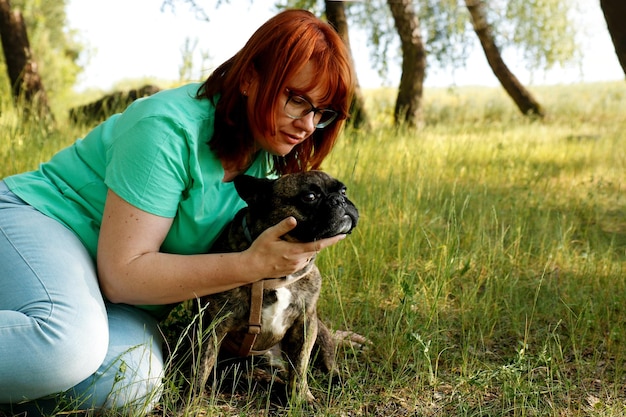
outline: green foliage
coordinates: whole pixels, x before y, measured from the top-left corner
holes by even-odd
[[[58,113],[58,103],[66,100],[71,94],[71,90],[80,71],[77,61],[83,47],[77,40],[76,35],[72,30],[67,28],[65,9],[67,1],[23,0],[11,0],[13,10],[21,10],[26,25],[31,49],[38,66],[38,71],[43,81],[44,87],[51,101],[53,112]],[[4,55],[0,53],[0,96],[3,102],[9,103],[11,99],[10,86],[4,60]]]
[[[463,65],[469,56],[470,46],[475,38],[471,25],[470,17],[466,9],[456,0],[421,0],[421,4],[418,9],[421,23],[423,30],[426,34],[425,38],[431,66],[448,67],[455,68]]]
[[[572,16],[576,6],[575,2],[559,0],[516,0],[506,2],[505,17],[511,32],[508,37],[506,44],[515,46],[522,51],[524,61],[529,69],[540,69],[547,70],[558,64],[566,64],[576,57],[579,48],[576,37],[578,28],[575,24]]]
[[[369,41],[370,53],[373,60],[372,67],[377,68],[380,76],[384,78],[389,70],[389,63],[394,61],[389,59],[390,54],[397,55],[391,51],[392,46],[397,52],[399,49],[399,39],[391,13],[386,3],[380,0],[373,0],[349,8],[350,12],[351,22],[355,22],[357,27],[362,28],[368,33]]]
[[[203,403],[186,399],[183,378],[169,376],[162,406],[154,415],[194,415],[304,416],[309,415],[574,416],[622,416],[626,410],[624,387],[626,300],[626,200],[624,196],[626,88],[620,83],[536,88],[549,113],[545,120],[530,122],[520,115],[499,88],[472,88],[430,90],[425,98],[426,127],[419,131],[392,128],[393,90],[365,91],[368,110],[372,116],[372,130],[347,130],[323,168],[347,183],[348,193],[361,212],[360,224],[347,239],[320,254],[318,263],[325,277],[318,313],[334,329],[349,329],[369,337],[374,343],[365,353],[342,347],[338,352],[342,383],[333,386],[320,371],[311,370],[310,385],[320,404],[314,412],[300,403],[277,408],[258,384],[242,379],[245,389],[226,389],[220,380]],[[10,164],[0,165],[0,176],[33,168],[82,132],[66,127],[49,137],[39,126],[24,126],[4,111],[0,117],[0,159]],[[176,367],[170,375],[180,375]]]
[[[566,64],[578,58],[579,48],[577,42],[578,28],[573,19],[573,12],[578,4],[569,0],[493,0],[485,2],[488,13],[488,21],[494,26],[494,33],[502,50],[512,50],[519,53],[527,68],[535,70],[547,70],[558,64]],[[421,33],[428,55],[428,67],[455,68],[464,65],[475,42],[475,38],[464,0],[418,0],[410,2],[420,19]],[[387,73],[392,56],[399,56],[398,36],[386,0],[370,0],[361,2],[344,2],[352,27],[367,31],[372,64],[384,78]],[[286,0],[283,6],[308,8],[322,15],[323,2],[316,0]]]

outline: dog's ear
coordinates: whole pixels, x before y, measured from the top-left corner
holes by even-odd
[[[260,203],[266,197],[271,195],[273,180],[262,178],[258,178],[246,175],[240,175],[234,178],[234,185],[237,192],[242,199],[249,205],[253,205],[256,203]]]

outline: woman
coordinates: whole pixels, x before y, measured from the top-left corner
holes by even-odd
[[[163,370],[163,356],[157,322],[166,315],[171,304],[244,285],[263,278],[284,276],[301,268],[314,253],[341,240],[340,236],[306,244],[287,243],[279,238],[295,226],[295,219],[289,217],[261,235],[245,252],[226,254],[205,254],[222,228],[243,205],[230,181],[240,173],[262,177],[318,168],[333,146],[347,114],[353,89],[353,73],[347,51],[332,27],[305,11],[291,10],[280,13],[258,29],[241,51],[219,67],[203,84],[193,84],[160,93],[132,104],[124,113],[112,117],[34,171],[9,177],[0,183],[0,395],[0,403],[14,404],[53,396],[53,405],[61,398],[73,400],[76,408],[123,408],[126,413],[146,413],[158,400]]]

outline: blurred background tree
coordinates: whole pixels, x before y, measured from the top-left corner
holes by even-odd
[[[83,48],[78,39],[78,34],[68,28],[65,11],[67,0],[52,1],[40,0],[11,0],[10,5],[12,12],[20,12],[25,23],[33,61],[37,64],[37,71],[47,94],[50,99],[49,104],[54,114],[56,104],[68,99],[73,94],[72,89],[81,70],[79,57]],[[0,102],[3,107],[12,104],[12,86],[8,76],[4,52],[0,57]]]
[[[493,43],[502,61],[506,58],[533,71],[539,72],[575,61],[579,56],[576,27],[571,15],[579,3],[569,0],[545,0],[541,1],[511,0],[470,1],[458,0],[381,0],[355,1],[311,0],[284,0],[276,4],[276,8],[293,7],[305,8],[334,23],[349,44],[348,29],[366,32],[373,66],[384,77],[392,67],[402,68],[402,81],[398,87],[394,116],[397,123],[417,126],[421,123],[423,83],[431,70],[465,67],[470,52],[478,45],[467,4],[479,5],[484,19],[488,24]],[[12,8],[21,12],[27,27],[33,56],[54,110],[57,102],[64,102],[73,94],[72,89],[80,72],[83,47],[79,41],[79,35],[68,28],[65,12],[67,1],[11,0]],[[209,16],[203,9],[210,7],[235,7],[227,0],[215,0],[211,5],[191,0],[163,0],[160,5],[162,11],[182,6],[192,9],[198,19],[209,21]],[[0,73],[0,97],[4,100],[9,96],[11,86],[5,68]],[[367,115],[359,111],[358,93],[353,114],[366,121]],[[189,72],[191,63],[183,61],[181,77]],[[193,43],[189,43],[183,53],[193,50]],[[516,102],[524,115],[529,112]],[[517,70],[509,65],[511,76]],[[4,58],[0,56],[0,65],[4,65]]]
[[[370,0],[362,2],[345,2],[347,16],[352,28],[365,31],[368,35],[369,45],[374,66],[383,77],[392,65],[401,66],[402,72],[394,114],[396,122],[417,126],[421,124],[422,115],[421,106],[424,82],[430,70],[465,66],[471,50],[477,43],[472,19],[467,6],[472,5],[480,6],[483,21],[489,30],[493,53],[497,53],[500,62],[504,63],[504,54],[512,50],[521,55],[520,61],[533,71],[545,71],[557,65],[565,65],[579,58],[575,25],[572,16],[577,3],[569,0],[549,0],[539,1],[517,0],[498,0],[465,2],[461,0]],[[514,67],[505,73],[492,66],[492,70],[523,114],[541,115],[542,111],[539,104],[519,82],[515,82]],[[296,7],[307,8],[320,15],[324,15],[324,3],[320,0],[285,0],[280,7]],[[396,63],[392,57],[396,57],[401,61]],[[515,83],[515,91],[509,86]],[[520,103],[520,96],[526,100]]]

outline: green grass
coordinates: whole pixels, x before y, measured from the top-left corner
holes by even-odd
[[[535,93],[549,114],[545,121],[525,121],[499,89],[467,88],[429,91],[425,98],[426,128],[414,132],[390,127],[394,92],[379,90],[366,92],[374,127],[369,131],[348,131],[323,168],[344,181],[362,216],[358,227],[347,240],[321,253],[318,264],[326,278],[318,312],[332,328],[347,328],[370,337],[374,345],[366,352],[339,351],[338,359],[343,378],[341,385],[331,387],[323,374],[311,371],[312,390],[321,403],[315,415],[534,416],[622,416],[626,409],[626,215],[626,85],[620,83],[536,88]],[[30,168],[81,133],[70,127],[49,133],[37,126],[22,126],[5,113],[1,114],[0,157],[10,163],[0,166],[0,176]],[[224,391],[211,394],[203,408],[205,415],[310,415],[311,411],[297,404],[281,409],[271,405],[263,391],[249,393]],[[177,380],[170,380],[160,414],[173,415],[179,393]]]

